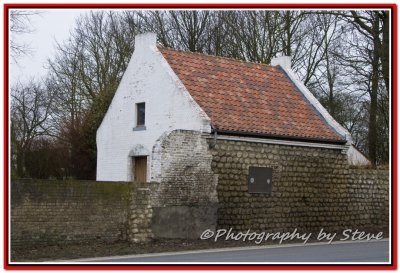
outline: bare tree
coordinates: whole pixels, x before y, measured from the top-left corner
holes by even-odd
[[[161,11],[158,10],[154,11],[150,11],[140,12],[139,15],[145,23],[145,29],[157,33],[158,40],[163,46],[177,48],[175,49],[188,50],[194,52],[202,52],[206,51],[208,43],[209,43],[208,36],[211,24],[211,17],[215,12],[210,11],[194,10]]]
[[[34,30],[31,23],[31,17],[42,13],[34,10],[29,10],[11,9],[9,12],[9,26],[10,36],[9,43],[10,53],[12,58],[16,63],[18,58],[31,52],[31,48],[29,47],[28,43],[21,41],[21,37],[26,34],[33,32]]]
[[[342,70],[342,63],[338,55],[341,55],[344,49],[342,37],[344,33],[342,22],[335,16],[328,14],[319,14],[319,28],[324,30],[323,31],[328,34],[323,36],[323,42],[321,56],[320,55],[321,60],[312,76],[313,82],[310,84],[313,90],[315,90],[324,103],[324,105],[328,111],[333,117],[338,118],[340,113],[340,105],[342,102],[340,101],[341,93],[346,91],[348,84],[344,81],[347,76]]]
[[[230,42],[225,44],[229,49],[229,56],[232,57],[254,62],[266,63],[270,63],[271,59],[276,55],[279,50],[279,44],[280,22],[279,11],[227,11],[224,21],[228,29],[231,40]]]
[[[382,74],[388,96],[389,93],[389,42],[388,33],[389,17],[387,11],[351,11],[343,15],[354,27],[360,36],[364,38],[364,42],[358,47],[360,55],[365,64],[369,67],[366,79],[368,80],[368,92],[370,97],[369,108],[368,139],[368,154],[373,164],[377,163],[379,157],[378,152],[379,141],[378,137],[379,125],[377,122],[379,109],[379,88]],[[355,70],[360,70],[357,65],[352,65]]]
[[[122,77],[126,69],[133,50],[135,36],[141,29],[141,17],[134,12],[98,11],[79,17],[69,40],[62,44],[57,44],[57,55],[49,61],[48,89],[54,90],[55,96],[53,121],[59,130],[58,138],[69,148],[71,174],[76,177],[88,179],[94,178],[96,165],[96,144],[95,139],[96,131],[105,114]]]
[[[29,150],[33,140],[43,136],[47,136],[50,134],[52,129],[48,122],[51,115],[51,106],[53,99],[52,95],[46,91],[41,83],[31,80],[26,84],[19,83],[15,86],[11,88],[11,141],[13,156],[12,156],[15,160],[15,165],[18,176],[23,177],[25,174],[25,158],[26,154]]]
[[[175,30],[174,32],[173,39],[179,41],[184,50],[188,50],[194,52],[203,52],[206,46],[207,40],[206,32],[209,25],[210,11],[193,11],[170,11],[169,14],[171,18],[171,27]]]
[[[286,10],[280,12],[282,31],[280,35],[281,49],[282,53],[287,56],[291,56],[294,62],[298,61],[298,56],[300,45],[304,40],[304,36],[307,32],[309,27],[307,24],[308,18],[307,14],[303,11],[298,11]]]

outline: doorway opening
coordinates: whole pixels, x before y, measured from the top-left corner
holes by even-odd
[[[134,157],[132,158],[133,172],[133,181],[138,182],[146,182],[147,174],[147,156],[137,156],[139,157]]]

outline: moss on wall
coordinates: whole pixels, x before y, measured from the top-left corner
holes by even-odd
[[[46,244],[46,245],[97,240],[102,241],[108,241],[125,240],[127,235],[127,215],[129,207],[129,198],[130,192],[129,183],[102,182],[73,180],[66,181],[48,180],[24,180],[11,180],[11,237],[12,245],[17,246]]]

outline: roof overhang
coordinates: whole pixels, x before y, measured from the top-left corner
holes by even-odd
[[[241,137],[261,138],[262,139],[277,140],[289,142],[284,144],[290,144],[290,142],[301,142],[305,144],[317,143],[318,144],[327,144],[340,145],[342,149],[347,142],[346,140],[335,140],[327,139],[311,138],[291,136],[281,135],[276,135],[260,133],[250,132],[235,131],[213,128],[212,132],[215,132],[220,135],[225,135]],[[306,144],[302,146],[307,146]]]

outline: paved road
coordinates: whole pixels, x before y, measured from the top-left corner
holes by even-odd
[[[166,262],[170,263],[191,262],[389,262],[389,243],[387,239],[382,241],[333,243],[330,245],[326,244],[298,245],[270,247],[259,247],[232,249],[209,250],[184,252],[138,255],[114,257],[108,257],[78,260],[81,262],[112,262],[119,263],[154,262],[161,263]]]

